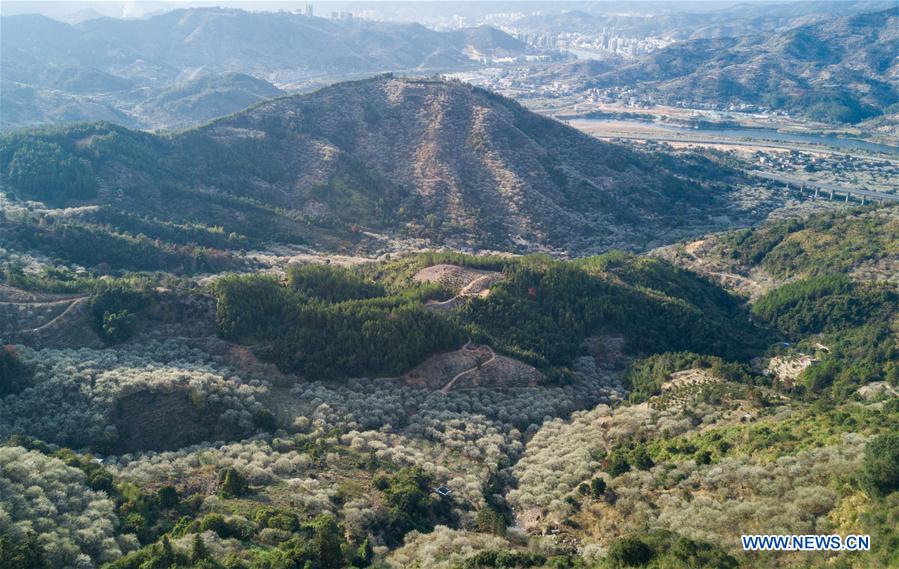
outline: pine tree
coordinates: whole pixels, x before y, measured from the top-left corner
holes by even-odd
[[[190,556],[190,561],[193,566],[204,560],[209,558],[209,552],[200,534],[194,534]]]
[[[222,497],[231,498],[242,496],[248,492],[248,482],[239,471],[233,468],[227,468],[220,474],[220,479],[222,483],[221,493]]]
[[[166,568],[170,567],[176,563],[176,557],[168,537],[169,536],[165,535],[162,542],[162,551],[157,563],[156,567]]]
[[[338,569],[344,565],[344,560],[341,548],[342,535],[340,527],[332,516],[324,515],[316,519],[313,524],[312,550],[319,561],[321,567],[327,569]]]

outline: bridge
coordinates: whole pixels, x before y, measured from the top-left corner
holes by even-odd
[[[785,184],[788,189],[795,186],[803,194],[807,192],[813,199],[824,199],[833,200],[842,197],[844,202],[848,203],[853,197],[863,205],[869,202],[878,202],[882,204],[888,202],[899,202],[899,194],[892,194],[863,189],[811,181],[799,178],[764,172],[753,172],[754,176]]]

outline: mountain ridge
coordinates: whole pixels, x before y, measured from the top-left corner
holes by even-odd
[[[267,101],[194,129],[157,136],[104,125],[89,125],[66,130],[5,135],[0,146],[0,164],[7,181],[24,195],[62,203],[83,197],[132,212],[182,223],[196,218],[241,233],[250,230],[231,205],[213,215],[189,203],[199,195],[254,204],[283,218],[334,231],[357,232],[356,227],[391,235],[422,238],[432,243],[519,250],[587,251],[622,245],[641,248],[667,231],[682,229],[728,207],[725,179],[739,180],[739,174],[698,157],[675,158],[602,142],[490,92],[456,82],[404,79],[385,74],[371,79],[338,84],[307,95],[289,96]],[[47,195],[48,177],[28,156],[51,152],[72,171],[67,175],[84,183],[75,190],[54,186],[55,195]]]
[[[0,17],[2,28],[3,97],[7,108],[2,121],[2,129],[65,121],[108,120],[131,127],[171,127],[198,123],[189,110],[181,113],[143,112],[148,102],[198,73],[218,77],[221,84],[231,73],[240,73],[295,91],[322,79],[367,75],[385,71],[462,69],[482,64],[485,59],[525,56],[535,51],[504,32],[484,26],[441,33],[418,25],[350,19],[327,19],[292,13],[270,13],[218,8],[184,8],[140,19],[99,18],[69,25],[38,14]],[[224,114],[246,107],[246,98],[239,95],[219,102]],[[84,77],[85,81],[60,86],[58,76]]]
[[[588,62],[575,62],[564,67],[559,77],[570,77],[584,88],[609,89],[639,98],[644,97],[666,104],[726,106],[744,104],[792,113],[827,122],[855,123],[890,112],[899,101],[899,85],[896,81],[897,59],[891,55],[899,51],[899,36],[893,30],[899,28],[899,7],[886,10],[812,22],[776,33],[735,37],[705,38],[676,43],[641,58],[633,64],[607,69]],[[589,71],[597,66],[595,75]]]

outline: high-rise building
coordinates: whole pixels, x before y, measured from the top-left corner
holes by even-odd
[[[314,12],[313,5],[308,3],[305,7],[305,16],[309,17],[313,17],[314,16]]]

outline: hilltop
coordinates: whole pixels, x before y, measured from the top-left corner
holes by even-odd
[[[523,251],[544,250],[586,252],[614,247],[637,249],[713,225],[710,216],[730,212],[726,182],[740,182],[738,173],[691,154],[676,158],[601,142],[560,123],[534,114],[509,99],[458,82],[382,77],[335,85],[310,94],[276,99],[189,131],[159,136],[103,124],[12,134],[0,138],[0,166],[6,186],[21,198],[43,200],[55,205],[100,206],[67,213],[66,221],[99,224],[116,232],[226,249],[280,241],[297,243],[320,249],[385,247],[385,238],[417,238],[429,243]],[[217,236],[194,230],[185,230],[190,225],[216,229]]]

